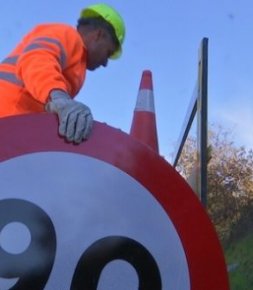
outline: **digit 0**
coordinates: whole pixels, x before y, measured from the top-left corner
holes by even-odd
[[[53,266],[56,250],[56,236],[53,224],[48,215],[38,206],[28,201],[17,199],[6,199],[0,201],[0,233],[4,226],[5,226],[12,222],[20,222],[27,226],[30,232],[31,238],[31,242],[25,251],[19,254],[12,254],[5,251],[0,245],[0,276],[3,278],[19,278],[18,282],[9,290],[23,290],[25,289],[42,290],[47,282],[49,276]],[[14,235],[12,239],[16,239]]]
[[[152,256],[143,245],[132,239],[126,237],[116,236],[110,236],[101,239],[92,244],[84,253],[81,257],[77,265],[72,281],[71,288],[70,290],[96,290],[98,285],[100,275],[104,267],[110,262],[114,260],[119,259],[129,262],[133,266],[137,273],[139,281],[139,285],[138,289],[143,290],[161,290],[162,286],[160,273],[156,262]]]

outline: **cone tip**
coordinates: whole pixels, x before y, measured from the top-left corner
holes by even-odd
[[[153,90],[152,77],[152,72],[149,70],[144,70],[142,74],[141,82],[140,85],[140,89],[146,89]]]

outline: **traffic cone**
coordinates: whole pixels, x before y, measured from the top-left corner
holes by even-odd
[[[150,147],[159,154],[156,122],[154,102],[153,86],[152,79],[152,73],[148,70],[143,71],[136,103],[130,133],[131,136],[144,143]]]

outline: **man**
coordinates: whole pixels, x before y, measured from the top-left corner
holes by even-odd
[[[114,59],[120,56],[125,34],[124,22],[118,13],[111,7],[105,4],[94,4],[82,10],[76,29],[68,25],[62,24],[46,24],[35,27],[0,64],[0,117],[27,113],[48,111],[58,115],[59,123],[59,134],[65,137],[68,142],[79,143],[86,139],[91,131],[93,119],[90,109],[82,103],[73,100],[81,88],[85,79],[86,69],[94,70],[100,66],[106,66],[109,58]]]

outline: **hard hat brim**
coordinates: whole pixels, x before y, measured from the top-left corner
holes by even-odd
[[[119,58],[120,58],[120,57],[122,54],[122,47],[120,46],[117,51],[114,52],[109,58],[113,60],[115,60]]]

